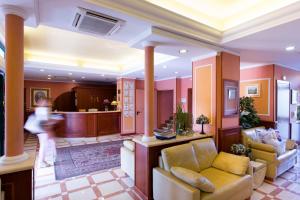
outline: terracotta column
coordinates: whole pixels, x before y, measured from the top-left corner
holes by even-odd
[[[24,132],[23,128],[24,122],[24,18],[25,18],[23,10],[19,8],[11,6],[3,6],[2,9],[5,14],[5,48],[6,46],[5,59],[6,64],[5,67],[5,155],[1,158],[0,162],[4,164],[11,164],[21,162],[27,159],[28,155],[24,151]]]
[[[145,114],[144,121],[145,119],[144,131],[144,135],[142,139],[142,140],[146,142],[155,140],[155,137],[153,136],[154,124],[154,52],[155,44],[152,42],[146,42],[144,43],[145,53],[145,66],[144,97],[145,104],[144,109]]]

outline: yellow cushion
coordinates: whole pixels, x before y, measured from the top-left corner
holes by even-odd
[[[179,167],[172,167],[171,169],[171,173],[178,178],[183,181],[205,192],[214,192],[215,188],[213,184],[205,177],[201,175],[201,174],[185,168]]]
[[[192,144],[188,143],[171,147],[162,150],[161,152],[164,168],[165,170],[170,172],[171,167],[181,167],[189,169],[194,171],[199,172],[199,165],[195,155],[194,150],[192,146]]]
[[[246,172],[248,168],[250,160],[248,157],[239,156],[223,152],[221,152],[216,158],[213,163],[212,166],[218,169],[228,172],[238,175],[245,175]]]
[[[217,190],[218,189],[219,189],[236,181],[241,178],[240,176],[223,171],[215,168],[209,168],[200,172],[200,174],[210,180]]]
[[[196,157],[198,161],[200,169],[200,171],[201,171],[207,168],[211,167],[212,164],[217,155],[217,151],[213,139],[209,138],[205,139],[197,140],[190,142],[192,144],[195,151]]]

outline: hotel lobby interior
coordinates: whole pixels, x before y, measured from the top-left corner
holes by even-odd
[[[0,155],[0,200],[204,200],[296,200],[300,199],[300,41],[298,30],[300,25],[300,0],[0,0],[0,102]]]

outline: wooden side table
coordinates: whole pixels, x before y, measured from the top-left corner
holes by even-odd
[[[265,178],[266,171],[267,169],[267,165],[266,161],[259,159],[254,160],[256,161],[250,161],[251,168],[250,175],[252,175],[253,179],[253,188],[256,189],[262,184]]]

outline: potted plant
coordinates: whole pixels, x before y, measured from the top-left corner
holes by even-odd
[[[175,123],[176,133],[179,134],[183,134],[184,132],[188,132],[191,127],[191,115],[187,112],[183,112],[182,106],[180,105],[178,105],[176,109],[175,118]]]
[[[240,100],[240,126],[241,124],[242,128],[247,129],[255,127],[258,125],[260,121],[256,111],[254,107],[254,99],[251,97],[241,97]]]
[[[250,160],[253,160],[252,153],[251,149],[250,148],[246,148],[243,144],[232,144],[230,149],[233,154],[238,155],[246,156],[250,158]]]
[[[203,124],[209,124],[210,121],[209,118],[202,114],[196,119],[196,124],[201,124],[201,129],[202,127],[200,135],[201,134],[205,134],[203,126],[205,125]]]

